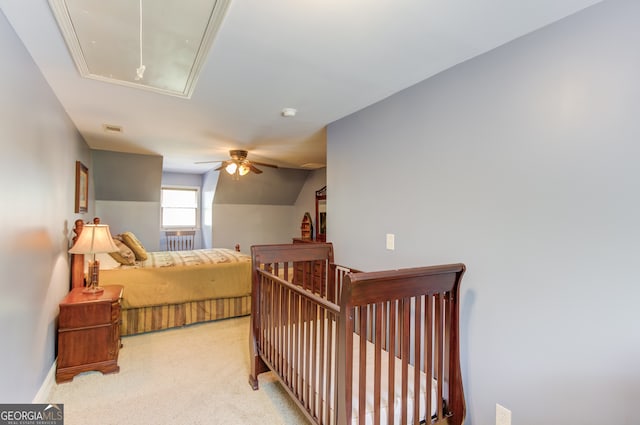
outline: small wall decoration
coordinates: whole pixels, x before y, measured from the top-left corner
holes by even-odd
[[[313,229],[312,220],[310,215],[309,212],[306,212],[302,220],[301,227],[301,239],[307,240],[311,240],[313,237]]]
[[[76,174],[75,197],[75,213],[86,213],[88,210],[88,191],[89,183],[88,168],[81,163],[80,161],[76,161]]]

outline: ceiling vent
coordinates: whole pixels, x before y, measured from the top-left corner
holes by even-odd
[[[211,45],[225,15],[230,0],[209,0],[194,2],[185,2],[181,0],[150,1],[114,0],[48,0],[74,62],[82,77],[133,87],[186,98],[190,98]]]
[[[122,127],[120,126],[109,124],[103,124],[103,128],[105,132],[116,133],[122,133]]]

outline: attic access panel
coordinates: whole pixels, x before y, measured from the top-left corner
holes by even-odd
[[[230,0],[201,0],[185,2],[181,0],[108,0],[48,0],[71,55],[82,77],[181,97],[190,98],[211,45],[224,17]],[[144,64],[144,71],[141,79],[136,71]]]

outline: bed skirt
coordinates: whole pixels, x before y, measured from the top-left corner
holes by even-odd
[[[251,311],[251,295],[238,297],[218,299],[212,299],[175,304],[127,309],[122,309],[121,335],[125,336],[171,328],[197,323],[227,318],[249,315]]]

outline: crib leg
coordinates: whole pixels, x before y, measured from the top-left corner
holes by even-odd
[[[261,373],[269,371],[269,369],[259,356],[255,356],[253,359],[251,367],[252,367],[251,373],[249,377],[249,383],[253,390],[258,390],[259,386],[258,375]]]
[[[250,355],[251,371],[249,377],[249,383],[254,391],[259,389],[258,376],[261,373],[269,371],[268,366],[264,362],[258,353],[256,342],[252,334],[250,344]]]

